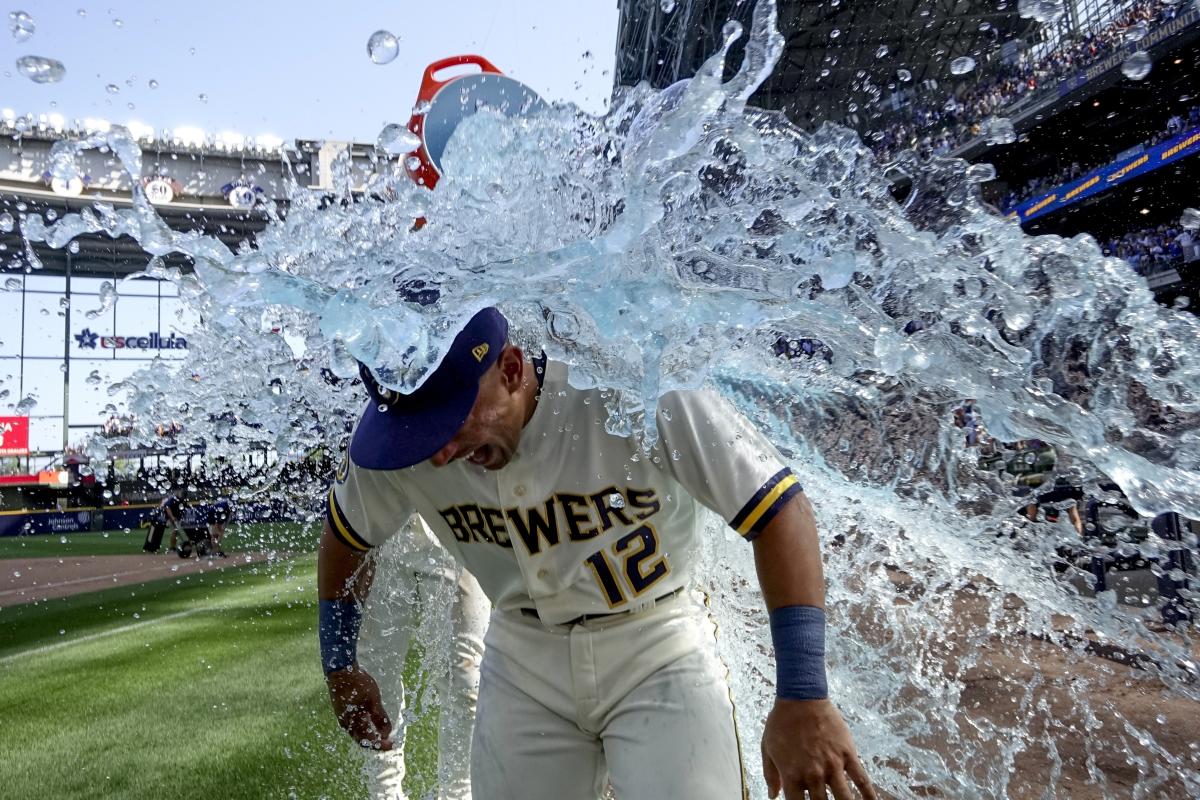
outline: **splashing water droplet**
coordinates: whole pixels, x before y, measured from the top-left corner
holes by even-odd
[[[622,509],[627,505],[624,497],[621,493],[615,492],[607,495],[607,501],[610,507],[616,509]]]
[[[672,13],[676,6],[676,0],[660,0],[659,6],[662,13],[667,14]]]
[[[120,87],[115,84],[109,84],[105,86],[107,93],[114,95],[120,93]]]
[[[368,56],[373,63],[380,65],[391,63],[398,56],[399,48],[399,42],[397,36],[386,30],[378,30],[369,37],[367,44]]]
[[[33,36],[35,29],[35,23],[28,13],[21,11],[14,11],[9,13],[10,25],[10,30],[15,41],[20,42],[26,41]]]
[[[5,282],[5,289],[9,291],[17,291],[22,290],[23,284],[20,278],[8,278]]]
[[[1131,80],[1139,81],[1145,78],[1151,71],[1153,63],[1148,53],[1143,51],[1139,51],[1132,54],[1122,63],[1121,70],[1122,74],[1127,78]]]
[[[376,150],[393,156],[411,152],[419,147],[421,143],[420,139],[403,125],[393,123],[385,126],[377,136]]]
[[[967,170],[966,175],[969,180],[974,183],[985,183],[994,180],[997,174],[994,165],[987,163],[977,163],[971,165]]]
[[[148,82],[148,87],[151,89],[155,89],[159,88],[159,82],[155,79],[150,79]]]
[[[1148,28],[1144,22],[1139,22],[1126,30],[1125,35],[1126,42],[1135,43],[1142,40],[1148,34]]]
[[[1023,18],[1030,18],[1047,25],[1056,22],[1064,16],[1065,9],[1061,0],[1018,0],[1018,15]]]
[[[209,96],[205,93],[200,93],[198,96],[198,100],[202,103],[208,103]]]
[[[988,119],[984,124],[984,133],[985,141],[990,144],[1011,144],[1017,140],[1017,134],[1011,120],[1003,117],[994,117]]]
[[[87,377],[85,382],[90,385],[99,385],[103,380],[98,370],[93,370]]]
[[[0,213],[0,231],[7,232],[11,232],[14,228],[14,218],[12,214],[8,212]]]
[[[427,114],[431,107],[431,104],[429,100],[422,99],[415,104],[412,110],[413,115],[422,115]]]
[[[885,45],[880,45],[875,52],[875,58],[882,58],[888,55],[889,51],[888,47]]]
[[[113,26],[117,28],[123,28],[123,21],[119,18],[114,18],[112,21]]]
[[[1188,230],[1195,230],[1200,229],[1200,210],[1193,208],[1185,208],[1181,216],[1180,225]]]
[[[22,57],[16,60],[17,72],[35,83],[43,84],[60,82],[65,75],[66,69],[62,62],[52,58],[31,55]]]
[[[976,64],[975,60],[969,56],[962,56],[954,59],[951,63],[950,68],[951,73],[957,75],[962,75],[970,72],[975,68]]]
[[[912,80],[912,74],[909,70],[905,69],[901,69],[897,71],[897,77],[903,82],[908,82]]]

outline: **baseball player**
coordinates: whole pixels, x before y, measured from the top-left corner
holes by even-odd
[[[721,397],[708,391],[671,392],[661,398],[657,420],[661,440],[647,455],[636,438],[608,435],[603,391],[572,388],[563,363],[529,358],[507,339],[507,322],[497,309],[487,308],[470,317],[428,380],[408,396],[383,388],[363,369],[371,401],[356,427],[343,468],[331,489],[318,561],[321,654],[332,703],[341,725],[366,747],[391,748],[392,724],[381,704],[378,683],[356,658],[357,633],[369,583],[356,577],[366,555],[396,532],[396,521],[417,512],[445,548],[475,576],[494,606],[485,644],[470,770],[476,800],[597,800],[609,780],[618,799],[724,799],[746,796],[746,787],[724,668],[716,656],[714,626],[692,590],[702,505],[719,514],[753,546],[775,647],[778,698],[766,721],[762,745],[763,771],[771,796],[802,797],[850,799],[852,781],[866,799],[876,797],[843,718],[827,697],[824,663],[823,576],[814,519],[797,479],[771,445]]]
[[[439,707],[438,800],[470,800],[470,750],[483,642],[491,606],[473,576],[455,566],[418,516],[374,554],[379,556],[364,564],[374,588],[365,607],[358,655],[363,668],[377,680],[389,719],[397,723],[402,719],[405,691],[403,676],[407,652],[418,625],[418,613],[439,628],[443,615],[451,631],[449,656],[444,661],[427,652],[425,662],[436,664]],[[391,748],[370,753],[364,764],[369,796],[373,800],[405,800],[404,725],[394,724]]]

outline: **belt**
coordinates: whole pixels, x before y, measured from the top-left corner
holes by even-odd
[[[645,607],[612,612],[589,614],[583,614],[558,624],[562,626],[575,626],[591,620],[613,618],[632,614],[645,609]],[[680,587],[657,598],[652,602],[656,605],[681,593],[685,587]],[[537,610],[532,608],[519,608],[520,612],[526,616],[541,619]]]

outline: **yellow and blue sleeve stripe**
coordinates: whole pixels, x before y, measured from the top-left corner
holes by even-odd
[[[329,527],[338,539],[348,546],[355,550],[364,552],[371,549],[371,545],[355,531],[338,505],[333,486],[331,487],[328,495],[326,516]]]
[[[730,522],[731,526],[748,541],[755,539],[790,499],[803,490],[797,478],[790,469],[785,467],[765,482]]]

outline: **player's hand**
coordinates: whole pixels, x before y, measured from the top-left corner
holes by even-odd
[[[864,800],[877,800],[877,795],[860,761],[850,732],[840,713],[829,700],[802,701],[777,699],[767,719],[762,742],[763,770],[770,798],[777,798],[782,787],[784,800],[804,800],[806,790],[811,800],[828,800],[827,786],[836,800],[853,800],[854,796],[847,780],[847,776],[856,784]]]
[[[372,676],[356,665],[346,669],[334,671],[325,676],[334,712],[340,725],[358,743],[364,747],[385,751],[393,748],[391,739],[392,725],[383,707],[379,687]]]

